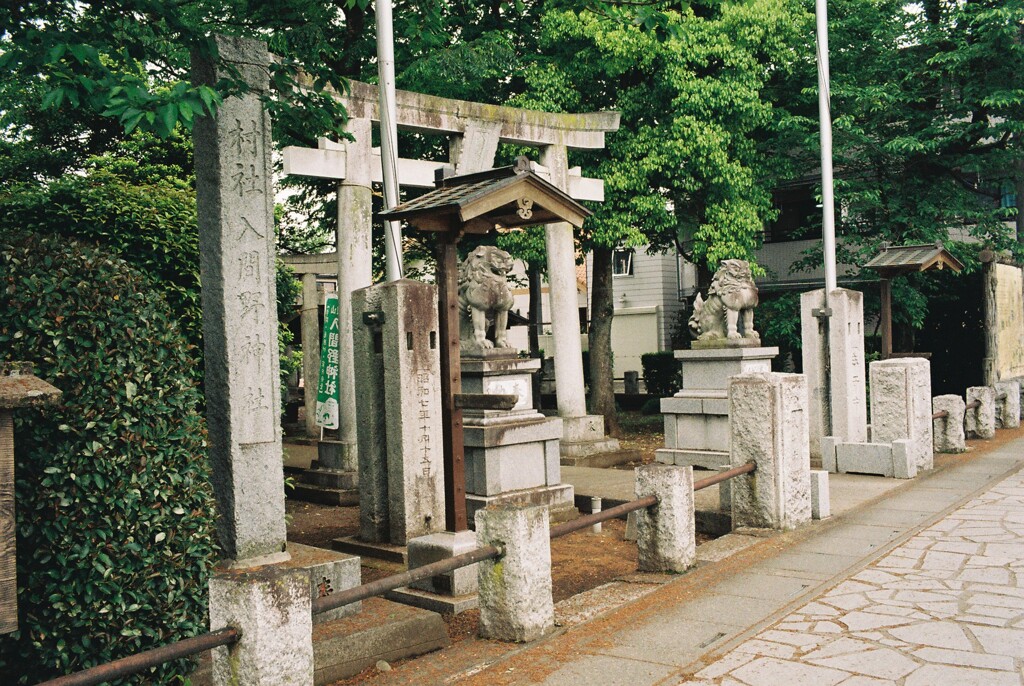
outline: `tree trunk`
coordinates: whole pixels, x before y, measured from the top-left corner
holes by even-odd
[[[529,290],[528,331],[528,344],[531,357],[539,357],[540,346],[539,338],[543,324],[542,299],[542,272],[539,265],[527,264],[527,270]]]
[[[588,336],[589,348],[591,411],[596,414],[604,415],[606,432],[610,436],[621,437],[615,405],[611,333],[614,309],[612,281],[613,267],[612,262],[613,248],[597,247],[593,251],[593,271],[591,297],[591,316]]]

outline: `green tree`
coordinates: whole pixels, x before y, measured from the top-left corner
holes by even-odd
[[[619,245],[650,244],[654,250],[676,249],[708,269],[729,257],[750,258],[759,242],[764,220],[770,215],[771,165],[758,146],[780,121],[765,94],[772,71],[790,69],[801,31],[808,26],[808,15],[788,0],[752,0],[748,3],[695,5],[682,9],[628,11],[610,7],[603,11],[550,10],[542,16],[539,55],[527,66],[526,89],[512,103],[537,109],[566,111],[619,110],[622,114],[620,130],[608,138],[607,150],[577,156],[587,173],[605,180],[605,202],[597,207],[580,240],[594,255],[590,351],[592,410],[604,414],[613,431],[615,427],[611,358],[612,252]]]
[[[974,270],[978,244],[1020,253],[1014,238],[1024,227],[1019,210],[1005,206],[1014,188],[1019,202],[1024,173],[1024,44],[1021,31],[1024,3],[1020,0],[930,0],[912,8],[899,0],[838,0],[830,3],[831,107],[834,124],[834,160],[836,175],[838,261],[859,266],[876,253],[884,241],[895,245],[942,241]],[[789,169],[782,178],[796,178],[817,167],[818,143],[814,64],[807,63],[773,81],[773,98],[779,110],[787,110],[785,133],[770,142],[779,158],[786,158]],[[922,325],[929,300],[919,281],[902,280],[903,294],[894,300],[894,319],[917,329]],[[820,249],[805,258],[801,266],[821,264]]]

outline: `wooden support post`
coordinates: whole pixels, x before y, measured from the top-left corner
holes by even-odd
[[[446,530],[455,532],[468,530],[466,503],[463,422],[463,412],[456,402],[456,395],[461,394],[461,360],[458,295],[458,275],[459,271],[457,243],[461,233],[461,226],[453,226],[451,231],[439,235],[438,276],[438,301],[441,380],[443,440],[445,458],[444,465],[446,521]]]
[[[13,414],[6,410],[0,410],[0,636],[18,629],[16,581],[16,556],[15,545],[16,535],[14,484]]]
[[[882,278],[880,284],[880,292],[881,308],[880,312],[881,328],[881,360],[889,359],[892,355],[892,317],[891,294],[891,280],[888,278]]]

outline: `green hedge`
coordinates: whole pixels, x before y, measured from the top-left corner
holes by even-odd
[[[670,351],[650,353],[641,355],[642,373],[648,394],[661,397],[671,396],[682,387],[682,378],[680,361],[674,357],[674,353]]]
[[[64,391],[60,406],[15,413],[15,433],[19,631],[0,637],[0,671],[6,683],[30,683],[114,659],[205,631],[208,572],[215,557],[213,501],[209,481],[204,422],[196,410],[200,400],[192,372],[195,351],[186,344],[163,296],[123,261],[64,238],[0,234],[0,361],[27,360],[34,363],[38,376]],[[180,662],[155,670],[147,681],[170,684],[187,666]]]

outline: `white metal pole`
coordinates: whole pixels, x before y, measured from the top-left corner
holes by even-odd
[[[393,33],[392,10],[391,0],[378,0],[376,4],[376,20],[380,110],[381,151],[385,209],[391,209],[399,203],[398,163]],[[385,222],[386,280],[390,281],[402,278],[402,243],[400,222]]]
[[[826,0],[815,0],[819,106],[823,219],[823,256],[825,275],[825,288],[826,294],[837,288],[836,263],[835,225],[832,157],[832,129],[830,108],[829,57]]]

